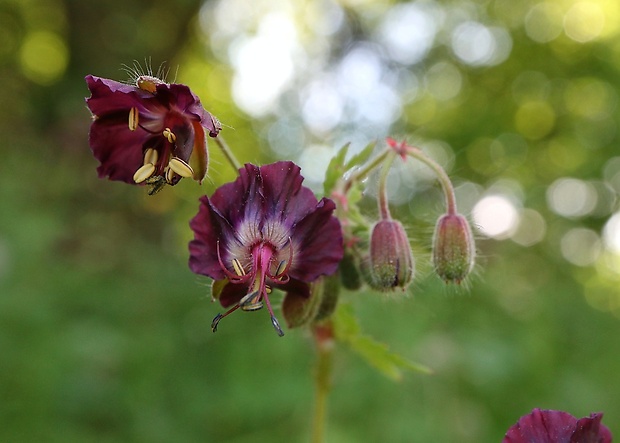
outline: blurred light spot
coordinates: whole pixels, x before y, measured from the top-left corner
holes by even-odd
[[[512,41],[508,33],[505,29],[497,27],[487,27],[478,22],[468,21],[459,25],[454,31],[452,37],[452,48],[456,56],[465,63],[475,66],[486,65],[496,65],[502,62],[509,56],[512,46]]]
[[[473,208],[479,199],[484,190],[482,186],[478,184],[471,182],[466,182],[456,186],[455,189],[456,200],[458,203],[458,208],[461,213],[468,214],[472,212]]]
[[[302,170],[302,174],[306,181],[304,184],[315,190],[322,190],[322,184],[325,178],[325,173],[330,162],[335,152],[330,147],[322,145],[311,145],[303,150],[303,151],[299,158],[298,163]]]
[[[600,5],[593,1],[583,1],[574,4],[567,12],[564,19],[564,29],[567,36],[576,41],[583,43],[594,39],[600,35],[603,29],[605,22],[605,14]]]
[[[452,64],[445,62],[439,62],[429,68],[426,75],[426,82],[429,93],[439,100],[450,100],[457,96],[461,90],[463,80],[459,69]]]
[[[562,31],[563,25],[563,11],[558,5],[548,1],[539,3],[532,7],[528,12],[525,18],[525,27],[526,33],[531,39],[540,43],[547,43],[557,38]]]
[[[269,127],[267,137],[272,150],[281,157],[286,158],[291,158],[296,156],[303,148],[305,144],[305,133],[302,125],[297,121],[293,119],[285,117],[281,117]]]
[[[548,206],[556,213],[565,217],[580,217],[588,214],[596,207],[597,201],[597,195],[595,187],[590,183],[578,179],[570,178],[560,178],[552,183],[547,190],[547,198]]]
[[[481,199],[473,208],[473,214],[474,226],[485,236],[497,239],[504,239],[509,237],[513,234],[519,223],[519,217],[517,209],[511,201],[504,196],[498,195],[490,195]]]
[[[343,102],[342,97],[334,86],[332,81],[315,81],[309,85],[302,93],[302,112],[303,118],[308,127],[313,131],[326,132],[340,124],[343,112]]]
[[[601,252],[601,242],[597,233],[592,230],[584,228],[576,228],[570,230],[562,237],[560,246],[563,257],[568,261],[577,266],[590,266],[597,260]]]
[[[360,44],[349,51],[340,62],[337,71],[336,87],[347,101],[346,110],[351,111],[345,114],[349,119],[354,121],[364,120],[364,127],[371,131],[388,126],[400,117],[402,110],[402,103],[399,96],[394,89],[383,81],[385,69],[380,48],[375,45],[365,44]]]
[[[611,113],[616,107],[617,97],[615,90],[607,83],[593,78],[584,78],[571,81],[565,91],[564,97],[567,109],[572,113],[576,115],[592,119],[600,119],[605,117]]]
[[[500,169],[509,168],[514,168],[522,164],[526,160],[528,149],[527,143],[520,135],[512,133],[506,133],[502,134],[492,141],[489,147],[489,153],[491,161]]]
[[[437,23],[434,15],[425,5],[418,3],[406,3],[392,7],[387,13],[379,28],[379,40],[385,47],[390,57],[394,60],[404,64],[413,64],[421,61],[432,47],[437,30]]]
[[[603,239],[605,247],[614,253],[620,256],[620,212],[616,212],[607,222],[604,227],[603,232]]]
[[[297,49],[297,37],[294,23],[284,14],[270,13],[261,20],[257,36],[249,38],[241,38],[235,41],[231,48],[231,61],[236,70],[233,80],[233,97],[240,108],[252,115],[259,116],[271,111],[276,101],[292,79],[294,72],[294,64],[293,57]]]
[[[540,242],[544,239],[546,232],[546,222],[540,213],[532,209],[524,209],[520,214],[520,218],[518,226],[511,238],[514,242],[523,246],[528,247]]]
[[[569,134],[562,136],[556,136],[549,140],[547,149],[548,153],[545,157],[544,164],[548,171],[556,174],[563,171],[569,173],[579,168],[587,159],[587,154],[580,143],[576,141],[574,136]]]
[[[613,157],[607,161],[603,169],[603,176],[606,182],[614,189],[616,193],[620,194],[620,157]]]
[[[65,72],[68,62],[68,49],[64,41],[57,35],[53,33],[44,31],[36,31],[28,34],[25,39],[21,48],[20,55],[21,68],[26,76],[32,81],[44,86],[49,85],[57,81]]]
[[[525,137],[533,140],[537,140],[542,138],[549,134],[554,127],[556,116],[554,109],[547,103],[542,101],[529,101],[521,105],[517,110],[515,116],[515,126],[518,132]]]
[[[3,11],[0,11],[0,23],[3,23],[0,27],[0,60],[6,57],[12,56],[14,51],[17,49],[19,42],[19,37],[22,33],[21,27],[19,26],[17,17],[12,14],[7,13]]]

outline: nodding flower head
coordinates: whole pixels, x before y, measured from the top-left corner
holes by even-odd
[[[200,182],[206,177],[208,162],[206,135],[216,138],[221,128],[219,121],[202,107],[199,99],[187,86],[180,84],[168,84],[156,77],[142,74],[136,78],[134,85],[127,84],[89,75],[85,79],[91,94],[86,103],[93,116],[89,137],[89,142],[93,153],[100,163],[98,170],[99,177],[134,184],[146,184],[150,186],[149,194],[154,194],[167,185],[176,185],[183,177],[191,177]]]
[[[300,174],[300,168],[292,162],[284,161],[260,167],[250,164],[245,165],[236,181],[223,185],[210,197],[201,197],[199,212],[190,223],[196,237],[189,243],[190,255],[189,265],[192,271],[224,282],[219,298],[220,303],[229,309],[225,314],[216,316],[212,324],[214,332],[221,318],[240,308],[245,311],[259,310],[266,303],[272,323],[279,335],[284,335],[269,301],[269,295],[274,287],[286,291],[285,297],[312,297],[309,284],[323,275],[334,274],[343,255],[343,239],[339,221],[332,214],[336,206],[332,200],[324,198],[318,201],[310,189],[302,185],[303,178]]]

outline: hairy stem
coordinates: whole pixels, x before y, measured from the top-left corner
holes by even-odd
[[[446,209],[448,214],[457,214],[456,199],[454,189],[450,179],[446,172],[439,164],[422,152],[419,148],[407,146],[406,151],[408,155],[419,160],[429,166],[437,176],[446,198]]]
[[[331,321],[313,326],[313,332],[315,340],[317,352],[317,358],[315,376],[315,403],[313,420],[312,425],[312,443],[322,443],[324,440],[327,412],[327,403],[331,385],[331,376],[333,347],[335,346]]]
[[[233,153],[221,135],[219,135],[213,139],[217,143],[224,155],[233,168],[237,171],[241,168],[241,165],[234,155]]]

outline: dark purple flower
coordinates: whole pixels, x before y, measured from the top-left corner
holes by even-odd
[[[286,291],[286,297],[310,297],[309,283],[321,276],[334,273],[343,255],[343,240],[339,221],[332,214],[336,206],[332,200],[325,198],[318,201],[310,189],[302,185],[303,180],[299,167],[292,162],[284,161],[260,167],[247,163],[235,181],[224,185],[217,189],[211,198],[202,197],[199,212],[190,223],[196,238],[189,243],[190,255],[189,265],[192,271],[225,282],[218,299],[223,307],[231,307],[228,312],[215,318],[212,325],[214,332],[220,319],[239,308],[248,311],[259,309],[266,303],[274,326],[280,335],[284,335],[273,313],[268,296],[273,287]]]
[[[608,428],[601,424],[603,413],[593,413],[588,417],[577,419],[568,413],[560,411],[534,409],[531,413],[520,418],[514,426],[510,428],[503,439],[503,443],[611,443],[612,436]]]
[[[144,183],[151,185],[150,194],[155,193],[166,184],[175,185],[183,177],[192,177],[200,183],[206,175],[208,162],[206,134],[215,138],[222,127],[219,121],[203,108],[198,97],[193,94],[187,86],[179,84],[168,84],[155,77],[145,75],[137,77],[135,86],[89,75],[84,78],[92,95],[85,101],[93,116],[93,122],[90,129],[89,142],[94,155],[101,163],[98,169],[99,177],[133,184]]]

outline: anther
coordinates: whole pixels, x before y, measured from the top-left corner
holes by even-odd
[[[172,184],[173,183],[172,181],[174,177],[174,171],[168,167],[167,166],[164,170],[165,174],[165,180],[168,184]]]
[[[244,296],[239,302],[239,305],[243,311],[255,311],[260,309],[264,306],[261,300],[261,295],[260,291],[255,291]]]
[[[181,159],[177,157],[172,157],[169,162],[168,165],[174,172],[183,177],[192,177],[194,172],[190,165]]]
[[[280,337],[284,336],[284,333],[275,316],[272,315],[271,318],[272,324],[277,333]]]
[[[152,148],[148,148],[145,152],[144,157],[144,163],[145,165],[150,163],[154,165],[157,163],[158,159],[158,151]]]
[[[239,260],[235,258],[235,259],[232,260],[232,264],[235,272],[238,276],[242,276],[246,274]]]
[[[172,132],[170,128],[165,128],[162,134],[170,143],[174,143],[176,140],[176,135]]]
[[[134,174],[133,179],[135,183],[141,183],[151,177],[155,171],[155,167],[153,164],[149,163],[140,167]]]
[[[217,327],[220,321],[224,316],[221,314],[217,314],[215,318],[213,320],[211,326],[212,331],[214,334],[217,330]]]
[[[276,277],[281,275],[282,272],[285,268],[286,262],[287,261],[283,260],[278,264],[275,274]]]
[[[128,124],[129,128],[130,131],[134,131],[137,129],[139,121],[139,113],[137,108],[136,107],[132,107],[129,112],[129,120]]]

